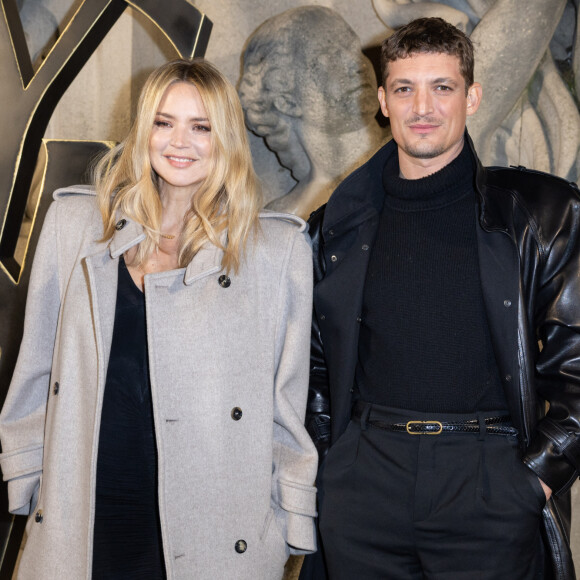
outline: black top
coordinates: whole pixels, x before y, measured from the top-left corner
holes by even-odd
[[[165,578],[157,495],[157,459],[148,366],[144,294],[136,287],[122,257],[119,261],[117,297],[113,336],[103,402],[98,451],[93,560],[93,580],[135,580],[140,579],[157,580]]]
[[[356,382],[363,400],[393,407],[426,412],[470,413],[479,410],[501,410],[507,407],[493,351],[481,292],[476,233],[474,167],[469,150],[466,145],[461,154],[443,169],[422,179],[406,180],[400,177],[397,156],[385,166],[383,177],[386,195],[366,277]]]

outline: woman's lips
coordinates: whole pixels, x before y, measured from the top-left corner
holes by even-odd
[[[189,158],[190,157],[172,156],[166,155],[165,157],[168,161],[173,167],[182,168],[190,166],[191,164],[195,162],[195,159]]]

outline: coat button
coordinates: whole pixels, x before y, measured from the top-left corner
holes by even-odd
[[[512,303],[511,300],[507,299],[505,300],[504,301],[504,306],[507,308],[511,307]]]
[[[235,549],[237,553],[244,553],[247,549],[247,545],[246,541],[242,540],[238,540],[235,545]]]
[[[328,233],[329,233],[330,236],[333,236],[334,234],[334,230],[332,229],[330,229]]]
[[[43,521],[43,517],[42,510],[38,510],[36,514],[35,515],[35,521],[38,523],[42,523]]]
[[[370,247],[366,244],[363,244],[362,249],[363,251],[367,251],[369,248]]]
[[[125,219],[121,219],[116,223],[115,228],[117,231],[122,230],[125,226],[127,222],[127,220]]]
[[[243,414],[242,409],[238,407],[234,407],[231,412],[231,416],[233,420],[237,421],[241,419]]]
[[[504,376],[506,382],[511,382],[512,378],[513,377],[509,374],[506,374],[505,377]]]
[[[230,278],[229,277],[225,275],[221,275],[218,279],[218,283],[224,288],[228,288],[230,286],[231,282]]]
[[[325,319],[325,315],[321,315],[320,318],[320,320],[324,321]]]
[[[59,391],[59,382],[55,382],[53,387],[53,391],[54,395],[57,395]]]
[[[331,257],[331,261],[334,262],[336,262],[338,258],[337,257],[336,255],[332,255]]]

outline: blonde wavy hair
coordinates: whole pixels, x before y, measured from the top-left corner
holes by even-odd
[[[161,66],[151,73],[142,90],[138,104],[136,117],[125,140],[102,157],[95,167],[93,174],[98,203],[104,226],[103,241],[111,240],[120,213],[143,226],[146,237],[140,244],[132,264],[138,266],[143,264],[159,245],[162,209],[158,186],[158,177],[151,165],[149,153],[149,142],[159,104],[169,86],[180,81],[196,86],[202,99],[211,128],[211,155],[208,176],[192,197],[190,210],[185,218],[179,246],[178,259],[180,267],[185,267],[207,241],[224,250],[222,266],[225,271],[238,271],[250,233],[258,228],[258,214],[262,204],[260,187],[253,167],[242,108],[236,90],[217,68],[203,59],[176,59]],[[222,233],[227,230],[227,242],[222,242]]]

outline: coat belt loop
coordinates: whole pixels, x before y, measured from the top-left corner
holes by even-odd
[[[478,423],[479,427],[479,431],[478,440],[480,441],[484,441],[486,437],[486,431],[485,414],[481,412],[477,412],[476,416],[477,416]]]

